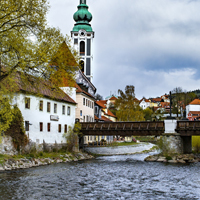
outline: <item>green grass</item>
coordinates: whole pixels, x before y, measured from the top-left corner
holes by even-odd
[[[37,158],[43,159],[48,158],[52,159],[56,158],[60,158],[61,155],[69,154],[69,157],[73,157],[73,153],[69,153],[69,152],[64,151],[62,152],[49,152],[51,153],[43,152],[33,153],[20,155],[19,153],[19,155],[15,155],[13,156],[0,154],[0,164],[3,164],[6,160],[11,159],[18,160],[22,158],[25,158],[30,159],[34,158],[39,159]]]
[[[192,136],[192,146],[194,150],[195,153],[200,153],[200,136]]]
[[[149,142],[156,141],[154,137],[150,136],[136,136],[135,138],[140,141],[143,142]]]

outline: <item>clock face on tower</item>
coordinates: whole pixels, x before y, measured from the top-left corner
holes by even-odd
[[[79,31],[79,35],[81,36],[85,36],[86,32],[86,31],[82,29],[80,30]]]

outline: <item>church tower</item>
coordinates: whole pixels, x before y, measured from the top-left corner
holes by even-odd
[[[92,19],[92,15],[88,10],[89,7],[86,4],[86,0],[80,0],[80,5],[77,6],[78,10],[74,15],[73,17],[76,23],[75,24],[71,33],[72,40],[75,48],[79,54],[81,58],[80,64],[82,72],[85,74],[88,79],[92,82],[93,75],[92,66],[93,55],[92,54],[92,45],[94,36],[94,32],[90,24],[90,23]]]

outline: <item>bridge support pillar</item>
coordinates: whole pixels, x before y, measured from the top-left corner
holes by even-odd
[[[183,153],[188,154],[188,153],[192,153],[192,136],[183,136],[181,137],[183,141]]]
[[[79,139],[79,150],[82,149],[84,149],[84,136],[80,136]]]
[[[162,148],[163,154],[183,154],[183,141],[180,135],[178,134],[173,134],[175,133],[169,134],[170,133],[166,134],[163,134],[162,141]]]
[[[180,154],[191,153],[192,151],[191,136],[181,136],[178,132],[177,134],[175,130],[177,126],[177,121],[173,119],[169,119],[171,120],[165,120],[165,132],[162,137],[162,150],[164,154]]]

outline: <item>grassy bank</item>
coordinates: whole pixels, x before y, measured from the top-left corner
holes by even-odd
[[[195,153],[200,153],[200,136],[192,136],[192,147]]]
[[[32,158],[39,159],[43,159],[48,158],[52,159],[63,158],[61,157],[67,154],[69,157],[69,158],[73,159],[73,157],[74,157],[76,153],[72,152],[68,152],[64,151],[66,152],[48,152],[50,153],[44,152],[34,153],[26,154],[20,155],[22,154],[16,155],[12,155],[14,156],[8,155],[0,154],[0,164],[2,164],[6,162],[4,161],[11,159],[16,161],[20,159],[34,159]]]

